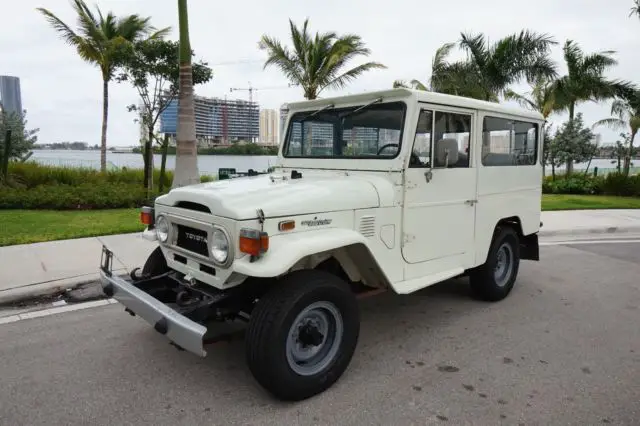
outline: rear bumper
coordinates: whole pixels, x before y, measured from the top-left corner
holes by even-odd
[[[108,266],[103,263],[100,269],[100,275],[103,292],[123,305],[131,312],[142,318],[150,324],[154,326],[155,330],[164,335],[177,346],[201,357],[207,356],[203,346],[203,339],[207,328],[182,315],[170,307],[136,287],[131,283],[112,274]]]

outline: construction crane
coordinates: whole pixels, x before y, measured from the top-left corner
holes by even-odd
[[[230,88],[230,92],[239,91],[248,91],[249,93],[249,101],[253,103],[253,93],[254,91],[263,90],[270,90],[283,89],[290,88],[294,86],[290,83],[286,86],[276,86],[256,88],[251,85],[250,81],[248,87],[244,88]]]

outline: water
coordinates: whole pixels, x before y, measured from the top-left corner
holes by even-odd
[[[276,164],[277,156],[198,155],[198,165],[200,173],[204,175],[217,175],[219,168],[234,168],[239,172],[245,172],[251,169],[258,171],[265,171]],[[55,166],[78,167],[83,167],[99,169],[100,165],[100,151],[46,150],[34,150],[31,159],[43,164]],[[107,152],[108,168],[122,168],[120,167],[143,169],[142,155],[138,153],[117,153]],[[610,159],[594,159],[589,166],[590,174],[596,166],[599,170],[598,175],[605,174],[616,171],[616,164]],[[175,155],[168,155],[166,165],[167,170],[173,170],[175,166]],[[576,171],[584,171],[588,163],[578,163],[573,166]],[[160,168],[161,156],[156,154],[154,158],[154,167]],[[556,169],[556,173],[560,174],[564,173],[564,165]],[[547,166],[545,170],[546,175],[551,175],[551,167]],[[632,166],[637,166],[639,162],[635,161]],[[634,167],[633,172],[640,171]]]
[[[272,156],[198,155],[198,166],[201,175],[217,175],[219,168],[234,168],[239,172],[245,172],[251,169],[258,171],[265,171],[271,166],[275,165],[277,157]],[[47,150],[34,150],[31,159],[39,163],[53,166],[80,167],[100,169],[100,151]],[[107,152],[107,158],[108,168],[127,168],[142,169],[144,165],[142,155],[138,153],[117,153]],[[166,170],[173,170],[175,166],[175,155],[167,155]],[[157,154],[154,157],[154,167],[160,169],[161,156]]]

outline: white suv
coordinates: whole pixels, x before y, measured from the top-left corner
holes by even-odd
[[[537,233],[540,227],[542,115],[486,102],[428,92],[397,89],[290,104],[276,172],[178,188],[156,199],[154,208],[143,208],[142,219],[148,226],[144,236],[159,241],[140,274],[127,281],[111,273],[111,252],[104,247],[101,272],[104,292],[126,306],[128,312],[142,317],[180,348],[205,357],[204,344],[212,339],[212,324],[237,320],[248,322],[245,341],[248,365],[258,382],[279,399],[296,400],[307,398],[329,388],[346,370],[356,347],[360,327],[357,297],[390,290],[403,295],[455,277],[467,275],[473,295],[494,302],[508,296],[516,279],[520,259],[539,260]]]

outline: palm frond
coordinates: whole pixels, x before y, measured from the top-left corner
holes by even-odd
[[[525,95],[519,94],[509,89],[504,92],[504,98],[507,100],[511,100],[515,101],[520,105],[525,108],[534,110],[538,110],[538,105],[532,100],[526,97]]]
[[[45,18],[54,29],[67,43],[73,46],[77,46],[79,38],[79,36],[66,24],[51,12],[44,8],[37,8],[37,10],[43,14]]]
[[[395,80],[393,83],[392,87],[395,88],[403,88],[407,89],[410,88],[408,84],[403,80]]]
[[[265,69],[270,66],[278,66],[288,79],[301,82],[302,76],[300,65],[296,57],[276,39],[265,35],[262,38],[260,42],[260,48],[268,51],[268,57],[264,64],[263,69]]]
[[[630,16],[637,15],[639,19],[640,17],[640,0],[636,0],[634,1],[634,5],[630,10],[629,18]]]
[[[357,66],[351,69],[336,77],[325,85],[319,88],[318,92],[325,88],[344,88],[348,83],[364,73],[373,69],[384,69],[387,67],[381,63],[375,62],[368,62]]]
[[[591,128],[595,128],[601,126],[605,126],[615,130],[621,129],[620,130],[627,128],[627,122],[618,118],[606,118],[608,119],[603,119],[596,122]]]
[[[473,61],[481,68],[486,64],[487,56],[487,50],[484,35],[482,34],[473,35],[462,33],[461,38],[459,42],[459,46],[468,53],[469,59]]]

